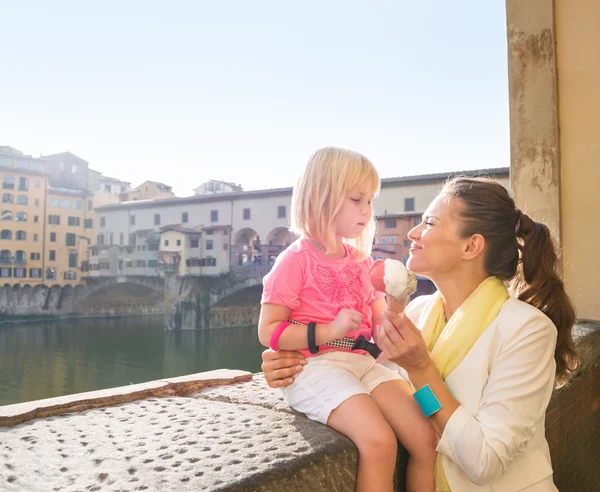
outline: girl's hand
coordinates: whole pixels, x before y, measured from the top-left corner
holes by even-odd
[[[307,362],[303,354],[293,351],[273,351],[269,349],[262,353],[262,362],[261,367],[268,386],[272,388],[278,388],[288,386],[294,382],[293,376],[302,371],[303,367]]]
[[[426,345],[421,333],[415,326],[406,316],[397,314],[389,310],[385,310],[382,314],[382,324],[376,327],[375,334],[375,340],[380,349],[383,351],[387,359],[395,363],[405,369],[408,373],[416,371],[424,371],[430,367],[433,363],[431,359]]]
[[[359,329],[362,323],[362,314],[357,311],[352,309],[345,308],[340,310],[335,318],[328,326],[328,331],[333,340],[342,338],[346,336],[347,332]]]

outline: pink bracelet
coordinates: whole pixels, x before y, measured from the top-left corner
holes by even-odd
[[[291,323],[283,321],[279,324],[274,331],[270,339],[270,348],[275,351],[277,351],[277,344],[280,337],[283,332],[290,324]]]

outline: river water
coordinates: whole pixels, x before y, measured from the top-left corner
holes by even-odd
[[[109,319],[77,319],[46,323],[0,325],[0,405],[10,404],[69,394],[121,386],[222,368],[239,369],[255,372],[260,371],[260,354],[263,349],[258,340],[256,327],[230,328],[199,331],[164,332],[163,316],[141,316]]]

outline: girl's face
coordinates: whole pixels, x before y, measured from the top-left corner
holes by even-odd
[[[372,202],[374,198],[374,194],[367,190],[358,188],[354,188],[347,192],[342,205],[336,216],[336,236],[344,238],[351,239],[359,237],[369,223],[372,218]]]
[[[412,242],[407,263],[407,268],[417,274],[425,276],[433,280],[456,270],[462,262],[468,239],[461,238],[459,234],[459,213],[457,200],[448,200],[447,196],[439,195],[430,205],[424,214],[422,222],[409,231],[408,237]]]

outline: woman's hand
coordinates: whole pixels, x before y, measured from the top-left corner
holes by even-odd
[[[421,333],[415,326],[406,316],[397,314],[389,310],[385,310],[382,314],[382,324],[376,327],[374,338],[378,346],[384,353],[387,359],[395,363],[405,369],[409,374],[414,371],[422,372],[426,370],[433,364],[428,352],[427,347]]]
[[[261,367],[268,386],[272,388],[278,388],[288,386],[294,382],[293,377],[302,371],[303,367],[307,362],[303,354],[293,351],[273,351],[269,349],[262,352],[262,363]]]

